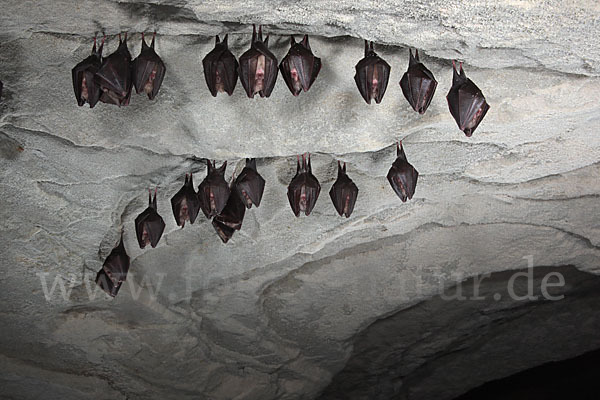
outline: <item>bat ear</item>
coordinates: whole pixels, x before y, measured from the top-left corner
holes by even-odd
[[[262,38],[262,25],[259,25],[259,27],[257,39],[260,41],[264,40]]]
[[[256,40],[257,36],[256,28],[255,24],[253,24],[253,29],[252,40],[251,40],[253,44]]]
[[[300,155],[298,155],[297,158],[297,175],[299,172],[301,167],[300,162]]]
[[[220,43],[220,39],[218,35],[216,35],[215,40],[215,45],[218,45]]]
[[[224,175],[227,165],[227,161],[224,161],[222,165],[218,168],[218,172]]]
[[[415,57],[416,61],[420,61],[419,58],[418,49],[415,49]]]
[[[343,166],[343,172],[346,173],[346,164],[344,161]]]
[[[96,53],[97,52],[96,48],[96,44],[97,38],[98,37],[94,36],[94,41],[92,50],[92,54]]]
[[[310,173],[312,172],[311,165],[310,157],[310,153],[308,153],[307,156],[307,166],[305,163],[305,169]]]
[[[157,188],[155,188],[154,195],[152,202],[152,205],[155,210],[157,209],[157,202],[156,198],[157,194]]]
[[[304,35],[302,42],[303,46],[309,50],[311,50],[310,47],[308,35]]]
[[[369,47],[368,42],[369,41],[365,40],[365,57],[367,56],[369,52]]]
[[[296,44],[293,34],[292,36],[291,34],[290,39],[290,44],[292,47],[295,43]]]
[[[270,35],[267,35],[263,42],[265,46],[268,46],[269,36]]]
[[[461,62],[459,63],[460,75],[461,77],[466,78],[466,75],[463,69],[463,62]]]
[[[228,45],[228,34],[226,34],[222,42],[226,48]]]
[[[156,31],[155,32],[154,30],[153,35],[150,47],[153,49],[154,49],[155,45]]]
[[[248,167],[252,169],[256,170],[256,159],[252,158],[247,158],[246,161],[246,167]]]
[[[106,35],[104,35],[101,42],[100,46],[98,47],[97,54],[101,57],[103,49],[104,44],[106,39]]]
[[[149,201],[149,206],[152,206],[152,196],[151,189],[148,189]]]

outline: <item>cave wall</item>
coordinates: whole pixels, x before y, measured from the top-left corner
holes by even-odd
[[[0,107],[1,221],[1,395],[10,398],[100,398],[313,399],[333,388],[355,356],[353,350],[376,322],[432,299],[444,288],[470,277],[533,266],[571,267],[585,274],[598,274],[600,247],[600,134],[600,6],[594,1],[580,1],[567,8],[561,1],[334,1],[289,2],[103,1],[4,2],[0,23],[0,79],[4,84]],[[262,23],[278,59],[286,54],[290,34],[310,34],[313,51],[323,60],[323,68],[311,91],[293,98],[280,76],[270,99],[248,99],[238,83],[234,95],[212,98],[206,87],[200,60],[214,45],[213,35],[229,33],[232,52],[238,56],[248,47],[252,23]],[[132,55],[139,54],[141,34],[157,29],[156,49],[167,65],[167,75],[156,101],[133,95],[131,106],[77,107],[71,87],[71,68],[90,53],[93,34],[108,33],[105,55],[117,49],[116,33],[128,30]],[[198,185],[205,173],[204,157],[229,162],[228,177],[247,157],[257,157],[259,170],[267,182],[262,205],[248,212],[242,229],[224,246],[206,218],[180,230],[173,219],[168,202],[191,170]],[[452,80],[451,59],[463,60],[466,73],[482,90],[491,108],[472,138],[464,137],[449,114],[445,98]],[[392,65],[390,85],[381,105],[365,105],[353,82],[354,66],[363,54],[363,39],[374,40],[379,54]],[[440,84],[426,115],[413,113],[397,85],[408,64],[408,48],[416,48]],[[287,202],[286,187],[295,172],[297,153],[312,152],[313,171],[322,183],[322,194],[311,217],[294,218]],[[126,285],[113,301],[93,289],[95,274],[117,240],[121,226],[133,265]],[[158,208],[168,227],[157,249],[139,250],[132,221],[146,206],[146,189],[158,186]],[[395,141],[402,140],[408,157],[420,174],[414,199],[401,204],[384,178],[395,157]],[[361,193],[351,219],[338,217],[326,194],[335,179],[337,160],[344,160]],[[442,394],[423,393],[427,380],[406,379],[393,389],[420,398]],[[462,326],[458,317],[445,325],[451,331],[493,329],[492,325]],[[456,395],[482,382],[464,378],[444,396]],[[581,337],[581,346],[564,351],[560,357],[570,357],[597,345]],[[58,277],[70,296],[44,296]],[[456,353],[468,359],[485,348],[465,346]],[[502,345],[509,349],[520,337],[506,334]],[[545,361],[547,348],[526,359]],[[463,377],[469,376],[469,364],[461,364]],[[507,361],[505,374],[519,369]],[[424,321],[442,314],[416,315]],[[438,358],[441,354],[425,352],[422,357]]]

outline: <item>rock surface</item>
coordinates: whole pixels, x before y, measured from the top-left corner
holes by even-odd
[[[599,346],[588,335],[597,331],[598,316],[577,311],[582,304],[593,309],[598,303],[591,290],[600,269],[600,5],[590,0],[566,8],[561,1],[323,1],[319,2],[133,1],[34,2],[5,1],[0,16],[0,79],[5,84],[0,102],[1,232],[0,395],[8,398],[115,399],[263,399],[367,398],[448,399],[486,381],[553,359],[570,357]],[[292,97],[280,76],[270,99],[247,99],[239,83],[233,96],[211,97],[204,80],[200,59],[213,47],[213,35],[229,32],[231,49],[238,57],[248,46],[252,23],[263,23],[276,57],[286,55],[290,33],[310,33],[313,52],[323,60],[323,68],[311,91]],[[130,53],[140,53],[140,32],[158,30],[156,49],[168,66],[164,84],[155,102],[134,94],[130,107],[78,108],[71,87],[70,68],[89,54],[94,33],[104,31],[109,35],[105,55],[116,49],[118,31],[130,31]],[[204,157],[229,162],[228,177],[249,156],[258,158],[258,169],[267,182],[261,207],[247,212],[243,228],[224,246],[208,221],[201,215],[195,225],[177,228],[168,202],[191,170],[197,186],[205,174]],[[526,313],[533,305],[464,301],[440,302],[439,291],[467,278],[523,268],[531,264],[564,274],[566,301],[545,302],[538,317],[570,314],[529,326]],[[472,138],[465,138],[450,116],[445,99],[452,78],[451,59],[463,59],[467,75],[482,89],[491,108]],[[381,105],[365,105],[353,82],[354,66],[362,56],[364,39],[375,40],[378,53],[392,65],[390,85]],[[397,84],[408,64],[408,47],[415,47],[440,84],[426,115],[414,114]],[[295,219],[286,200],[286,187],[294,174],[297,153],[312,152],[313,170],[323,187],[312,216]],[[92,280],[118,238],[121,225],[132,264],[129,279],[113,301],[97,290]],[[158,186],[158,209],[168,225],[157,249],[138,249],[132,220],[147,206],[146,188]],[[384,178],[395,157],[395,141],[402,140],[409,160],[420,174],[414,199],[401,204]],[[348,172],[360,190],[354,214],[348,219],[338,217],[328,197],[338,159],[348,162]],[[473,339],[492,335],[507,352],[522,342],[525,326],[536,339],[563,347],[553,355],[550,346],[526,346],[520,358],[505,357],[494,348],[463,340],[461,345],[445,342],[464,334]],[[360,371],[357,361],[372,368],[352,376],[360,392],[339,385],[348,372]],[[494,359],[488,372],[466,361]],[[488,307],[501,309],[503,323],[485,314]],[[426,335],[437,321],[447,334]],[[510,278],[495,274],[493,290]],[[567,332],[568,324],[587,328]],[[376,352],[363,351],[374,340]],[[566,334],[575,345],[563,345]],[[408,325],[412,330],[394,336]],[[61,282],[69,296],[61,296]]]

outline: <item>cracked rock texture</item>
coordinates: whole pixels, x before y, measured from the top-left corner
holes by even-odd
[[[64,399],[450,399],[478,385],[551,360],[564,359],[598,347],[600,240],[600,4],[582,0],[565,6],[563,1],[282,1],[12,1],[4,1],[0,18],[0,79],[5,84],[0,102],[1,226],[0,311],[0,397]],[[312,90],[293,98],[280,76],[270,99],[248,99],[238,83],[234,95],[212,98],[204,82],[201,59],[212,48],[215,34],[230,33],[230,48],[238,56],[248,47],[252,23],[262,23],[271,37],[271,50],[281,59],[287,51],[290,33],[311,35],[311,46],[324,65]],[[134,94],[130,107],[77,107],[71,84],[70,68],[89,54],[94,33],[107,32],[106,55],[116,49],[118,31],[130,31],[129,49],[135,57],[140,51],[140,32],[158,30],[156,49],[168,67],[163,86],[155,102]],[[267,183],[261,207],[247,212],[242,229],[224,246],[205,217],[181,230],[175,225],[169,201],[191,170],[197,186],[205,174],[204,157],[229,162],[227,177],[243,166],[244,157],[255,157]],[[467,74],[481,89],[492,107],[472,138],[466,138],[449,115],[445,97],[452,81],[451,59],[462,59]],[[354,66],[363,54],[363,39],[374,40],[378,53],[392,65],[390,85],[381,105],[365,105],[353,82]],[[423,117],[413,112],[397,85],[408,64],[408,48],[416,48],[440,84],[428,111]],[[322,185],[321,197],[310,217],[294,218],[287,202],[286,187],[295,172],[296,153],[312,152],[313,170]],[[122,226],[132,265],[126,284],[112,301],[96,289],[92,279],[118,238]],[[534,288],[538,298],[545,274],[560,273],[566,284],[551,293],[564,295],[564,300],[510,300],[505,294],[513,271],[534,266]],[[148,187],[158,187],[158,208],[167,225],[157,249],[138,249],[132,220],[146,207]],[[421,174],[413,200],[401,204],[384,178],[395,157],[396,140],[402,140],[409,160]],[[338,217],[328,197],[338,159],[348,162],[348,173],[360,189],[354,214],[348,219]],[[467,290],[482,278],[482,301],[448,299],[439,293],[465,279]]]

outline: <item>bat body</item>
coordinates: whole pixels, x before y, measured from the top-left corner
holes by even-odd
[[[228,199],[230,196],[230,189],[224,177],[227,164],[226,160],[219,168],[216,168],[215,161],[211,164],[210,160],[207,160],[208,171],[207,175],[198,187],[198,196],[200,203],[200,207],[207,218],[211,218],[221,213],[227,203]]]
[[[257,93],[262,97],[269,97],[274,87],[278,75],[277,60],[273,53],[268,48],[268,35],[263,42],[262,35],[262,27],[259,26],[258,36],[254,25],[253,30],[251,48],[244,53],[239,59],[239,72],[240,80],[248,96],[252,99]]]
[[[235,57],[228,48],[228,35],[226,35],[221,43],[219,36],[216,36],[215,48],[205,56],[202,61],[206,83],[213,97],[216,97],[219,92],[225,92],[231,96],[238,81],[238,71],[239,65]]]
[[[298,158],[296,174],[288,186],[287,194],[290,205],[295,216],[298,217],[300,212],[304,212],[307,217],[310,214],[315,205],[319,195],[321,187],[317,179],[312,173],[310,159],[310,155],[308,155],[308,164],[306,155],[302,155],[302,166],[300,163],[299,156]]]
[[[175,194],[171,200],[173,214],[178,226],[184,227],[186,221],[190,221],[190,224],[193,224],[200,210],[200,202],[193,186],[193,176],[190,172],[188,180],[188,176],[186,173],[185,182],[182,188]]]
[[[418,50],[415,51],[415,56],[413,56],[412,51],[409,50],[409,65],[408,69],[403,76],[400,82],[401,87],[404,95],[414,110],[420,114],[424,114],[431,102],[437,86],[437,82],[431,72],[419,60]]]
[[[303,90],[307,92],[314,82],[321,68],[321,59],[313,55],[309,43],[308,35],[305,35],[301,42],[296,43],[293,36],[291,38],[291,48],[280,64],[279,67],[284,80],[293,95],[296,96]]]
[[[147,208],[135,218],[135,222],[136,234],[139,245],[142,250],[146,245],[150,244],[152,248],[155,248],[159,241],[163,233],[165,226],[164,219],[157,213],[156,189],[153,200],[150,191],[149,194],[149,204]]]
[[[481,90],[467,77],[460,62],[460,73],[456,69],[455,63],[453,60],[453,81],[452,86],[447,96],[448,105],[451,113],[460,128],[468,138],[471,136],[489,109],[489,107]]]
[[[373,98],[379,105],[385,93],[388,84],[391,67],[388,63],[377,55],[373,48],[373,42],[368,43],[365,39],[365,57],[358,62],[355,67],[356,71],[354,78],[359,91],[366,102],[370,104]]]
[[[95,75],[102,66],[102,51],[105,38],[103,38],[102,42],[98,49],[96,47],[96,39],[95,37],[91,55],[76,65],[72,70],[72,76],[73,86],[78,105],[82,106],[87,102],[92,109],[99,100],[101,92],[100,87],[95,80]],[[2,86],[0,81],[0,94]]]
[[[397,157],[387,175],[387,178],[394,191],[404,203],[408,199],[412,199],[416,187],[418,176],[418,171],[408,162],[404,151],[401,142],[397,145]]]
[[[212,224],[220,238],[226,244],[236,230],[240,230],[241,228],[246,209],[246,206],[240,197],[236,195],[230,195],[225,206],[221,212],[213,218]],[[230,190],[233,193],[237,192],[235,180]]]
[[[102,268],[98,273],[96,279],[96,283],[106,292],[112,297],[116,296],[122,284],[126,279],[130,264],[130,259],[124,247],[122,233],[121,235],[120,242],[111,252],[104,262]]]
[[[344,163],[343,167],[338,160],[338,174],[336,182],[333,185],[329,193],[331,199],[339,215],[348,217],[352,214],[358,193],[358,188],[352,180],[346,175],[346,164]]]
[[[101,92],[100,101],[111,104],[122,106],[128,105],[130,100],[132,86],[131,61],[131,56],[127,47],[127,32],[124,41],[121,40],[121,36],[119,33],[119,45],[118,49],[107,57],[103,59],[102,65],[95,75],[96,83],[100,86]]]
[[[160,88],[166,72],[166,67],[161,59],[154,50],[156,33],[154,32],[150,47],[146,43],[142,32],[142,46],[140,55],[134,60],[132,65],[133,75],[133,83],[138,94],[143,92],[147,94],[148,98],[152,101],[156,96]]]
[[[257,172],[255,159],[246,159],[246,165],[235,181],[235,191],[239,197],[248,209],[255,205],[257,208],[260,204],[264,190],[265,182],[261,175]]]

